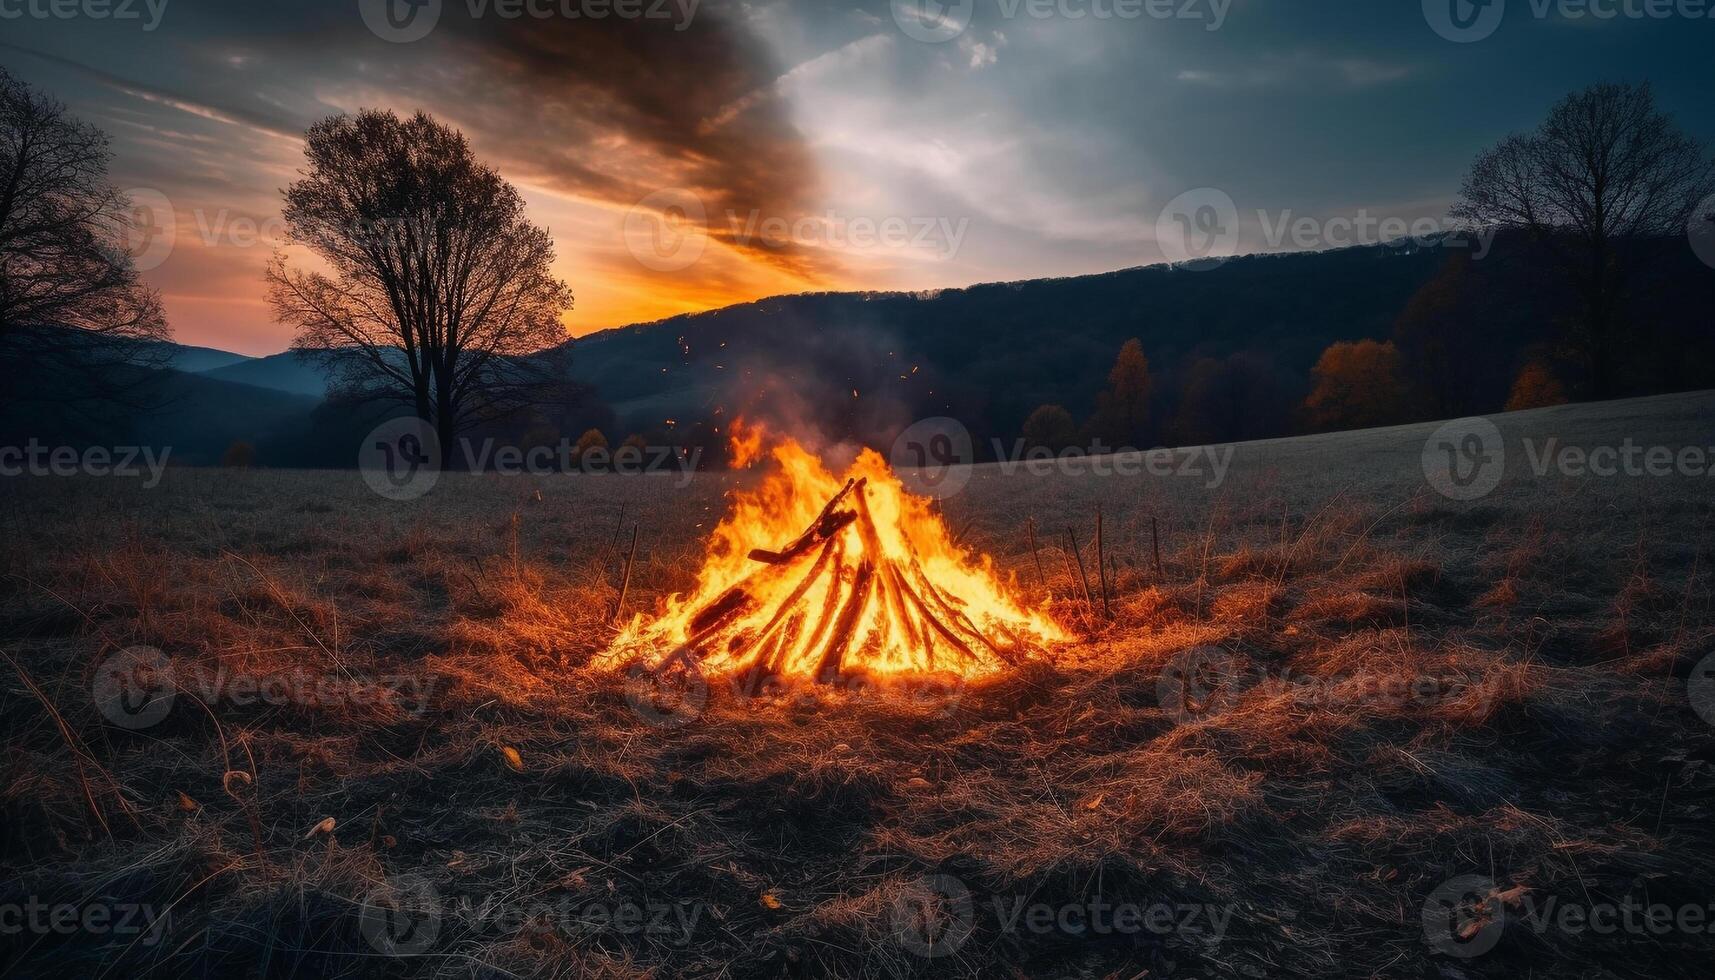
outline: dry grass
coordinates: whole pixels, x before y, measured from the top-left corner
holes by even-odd
[[[623,681],[581,669],[605,642],[618,579],[612,542],[621,501],[645,522],[633,607],[687,585],[727,480],[677,490],[647,481],[451,478],[430,500],[399,506],[368,496],[353,474],[176,472],[153,494],[116,483],[9,484],[0,498],[0,529],[11,541],[0,569],[0,706],[7,734],[2,902],[133,902],[171,911],[160,937],[3,935],[11,975],[930,976],[1700,976],[1714,950],[1703,934],[1601,936],[1509,926],[1497,950],[1468,961],[1433,954],[1419,920],[1425,898],[1444,880],[1471,873],[1566,901],[1715,901],[1715,735],[1689,708],[1683,678],[1714,645],[1706,489],[1688,484],[1546,484],[1472,505],[1430,499],[1396,466],[1390,483],[1316,483],[1322,461],[1294,462],[1290,448],[1237,469],[1226,486],[987,475],[948,505],[949,518],[1085,638],[1055,658],[991,686],[942,694],[798,690],[745,699],[715,686],[706,708],[671,728],[649,723]],[[1223,930],[1104,935],[1006,928],[1014,902],[1083,906],[1094,899],[1220,911]],[[140,644],[171,656],[180,697],[161,724],[132,732],[103,721],[90,694],[104,656]],[[1052,545],[1039,583],[1021,525],[1088,527],[1097,498],[1113,523],[1114,620],[1083,608]],[[363,932],[363,909],[428,882],[445,901],[517,911],[515,923],[446,914],[424,956],[384,957]],[[925,875],[954,877],[972,893],[972,932],[949,956],[927,959],[895,934]],[[1229,651],[1233,670],[1206,708],[1186,714],[1161,693],[1184,651],[1211,644]],[[293,674],[334,685],[335,694],[244,704],[209,679]],[[665,930],[603,927],[592,910],[627,903],[693,917]],[[387,679],[400,689],[357,703],[337,692]],[[1164,577],[1153,570],[1150,517],[1161,522]]]

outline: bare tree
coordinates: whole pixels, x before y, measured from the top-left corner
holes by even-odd
[[[553,397],[567,385],[562,362],[554,355],[568,339],[559,317],[573,304],[570,289],[550,273],[555,251],[549,233],[528,222],[521,195],[496,172],[476,159],[463,135],[422,113],[403,120],[391,112],[368,111],[323,120],[306,133],[307,171],[286,190],[284,215],[290,240],[315,252],[331,272],[296,270],[278,255],[267,272],[271,301],[280,319],[297,327],[294,349],[335,369],[335,392],[355,398],[398,400],[435,428],[447,453],[459,431]]]
[[[1681,133],[1671,118],[1658,109],[1649,85],[1599,84],[1562,99],[1535,132],[1510,136],[1478,157],[1466,179],[1453,216],[1478,225],[1523,228],[1549,250],[1577,292],[1582,314],[1574,332],[1574,348],[1584,362],[1592,395],[1599,397],[1613,393],[1626,295],[1636,270],[1630,251],[1648,236],[1683,235],[1693,208],[1715,184],[1715,167],[1705,146]]]
[[[13,377],[0,389],[0,401],[41,400],[72,402],[103,400],[135,404],[143,395],[152,372],[138,369],[165,364],[169,332],[157,294],[142,282],[124,246],[133,230],[130,200],[108,182],[109,146],[104,133],[69,116],[64,106],[0,69],[0,366]]]

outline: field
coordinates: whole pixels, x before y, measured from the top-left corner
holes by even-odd
[[[0,935],[7,976],[399,976],[1664,977],[1704,976],[1715,952],[1715,729],[1692,670],[1715,646],[1708,476],[1536,475],[1530,463],[1541,446],[1710,446],[1715,393],[1503,415],[1507,476],[1490,496],[1459,503],[1430,488],[1420,459],[1433,425],[1234,446],[1230,472],[1120,477],[1061,467],[1046,475],[987,467],[943,506],[948,523],[1080,639],[991,685],[768,691],[672,689],[585,668],[608,641],[632,523],[642,528],[626,613],[688,586],[735,478],[446,476],[427,498],[395,504],[349,473],[170,469],[165,480],[10,478],[0,482],[0,713],[7,743],[0,905],[47,910]],[[171,697],[113,712],[113,657],[142,646],[161,651]],[[1096,507],[1103,513],[1112,611],[1084,598],[1064,542],[1074,526],[1093,581]]]

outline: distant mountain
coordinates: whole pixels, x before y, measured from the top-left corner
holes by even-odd
[[[1401,339],[1402,350],[1441,360],[1459,397],[1429,410],[1447,416],[1499,411],[1525,362],[1565,354],[1559,342],[1574,311],[1570,291],[1535,247],[1503,234],[1481,260],[1453,248],[1408,244],[1235,258],[1213,267],[1149,266],[1105,274],[910,293],[817,293],[778,297],[589,335],[572,344],[572,373],[612,409],[612,440],[634,433],[686,443],[719,442],[727,420],[744,413],[797,422],[831,440],[886,441],[912,420],[943,414],[963,420],[981,446],[1015,437],[1037,406],[1056,403],[1085,419],[1122,343],[1138,336],[1151,363],[1154,422],[1164,442],[1184,433],[1172,426],[1190,384],[1213,364],[1233,365],[1214,404],[1229,417],[1206,436],[1212,442],[1297,432],[1294,410],[1310,386],[1310,369],[1327,346],[1338,341]],[[1635,334],[1626,351],[1629,395],[1715,386],[1715,271],[1697,262],[1683,240],[1652,240],[1634,305]],[[323,369],[289,352],[255,359],[186,347],[180,364],[234,358],[194,377],[234,385],[221,397],[207,391],[197,404],[223,403],[243,417],[243,398],[279,395],[252,414],[264,420],[317,404],[329,388]],[[307,460],[319,435],[307,431],[292,452]],[[328,407],[316,422],[320,433],[345,423]],[[588,424],[537,419],[532,428]],[[1402,316],[1410,308],[1416,318],[1402,338]]]
[[[256,446],[298,437],[320,402],[319,398],[229,382],[204,375],[182,373],[168,382],[163,406],[132,419],[131,432],[144,443],[173,447],[173,462],[208,466],[219,462],[226,449],[238,441]]]
[[[163,342],[160,346],[167,349],[164,366],[186,373],[202,373],[245,363],[254,359],[249,356],[206,347],[189,346]]]
[[[320,399],[325,397],[328,389],[328,377],[320,366],[304,362],[294,353],[290,351],[217,367],[200,373],[209,378]]]
[[[1193,358],[1261,351],[1285,373],[1300,380],[1331,341],[1387,337],[1400,310],[1446,259],[1442,249],[1374,247],[1236,259],[1205,269],[1157,265],[1104,274],[912,293],[810,294],[782,297],[595,334],[575,342],[573,372],[613,407],[624,427],[644,430],[751,410],[813,420],[824,432],[859,435],[932,414],[977,421],[977,433],[1015,434],[1035,406],[1054,402],[1086,415],[1120,346],[1130,337],[1141,337],[1164,398]]]
[[[1230,393],[1246,423],[1226,426],[1219,441],[1295,432],[1293,410],[1309,389],[1311,367],[1334,341],[1393,340],[1412,301],[1432,315],[1408,339],[1457,372],[1462,414],[1499,411],[1521,367],[1529,360],[1561,353],[1559,343],[1574,312],[1573,293],[1538,247],[1518,235],[1501,234],[1480,259],[1455,243],[1406,243],[1234,258],[1210,267],[1156,265],[1097,275],[910,293],[825,293],[781,297],[594,334],[574,343],[572,371],[614,409],[624,430],[679,432],[747,412],[803,422],[829,438],[876,442],[916,419],[943,414],[963,420],[979,441],[1014,438],[1035,407],[1057,403],[1086,418],[1124,341],[1140,337],[1154,378],[1153,417],[1165,439],[1194,368],[1214,360],[1241,364],[1245,390]],[[1642,241],[1626,351],[1627,395],[1715,386],[1715,275],[1679,238]]]
[[[158,371],[147,389],[149,407],[117,406],[105,410],[98,404],[65,405],[50,401],[15,405],[0,416],[0,444],[22,444],[31,439],[50,445],[148,446],[158,450],[170,450],[170,463],[201,465],[218,463],[227,449],[238,441],[253,445],[288,442],[301,438],[320,399],[218,380],[200,374],[175,371]]]

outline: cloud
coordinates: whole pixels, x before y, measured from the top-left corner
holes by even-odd
[[[1357,57],[1339,57],[1299,51],[1291,56],[1270,56],[1250,65],[1226,69],[1197,68],[1180,70],[1174,77],[1181,83],[1218,89],[1258,89],[1289,85],[1304,86],[1323,86],[1335,84],[1350,88],[1365,88],[1400,81],[1415,74],[1416,69],[1410,65]]]
[[[988,44],[977,40],[968,34],[960,37],[958,43],[960,51],[968,57],[968,68],[975,70],[997,64],[999,48],[1004,47],[1007,41],[1004,34],[996,32],[993,44]]]

